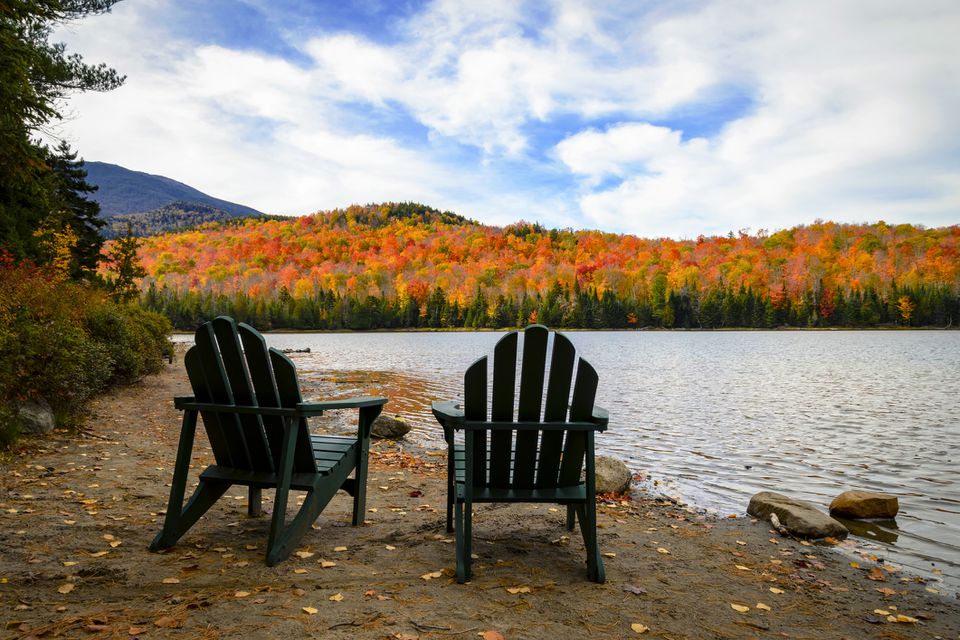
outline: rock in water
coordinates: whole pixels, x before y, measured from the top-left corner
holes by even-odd
[[[846,491],[837,496],[830,504],[830,515],[854,519],[892,519],[896,517],[899,509],[898,497],[892,495],[865,491]]]
[[[399,439],[406,435],[411,429],[410,425],[400,416],[389,416],[380,414],[374,421],[371,428],[371,436],[375,438],[388,439]]]
[[[815,539],[827,537],[842,539],[847,537],[848,531],[843,525],[809,503],[793,499],[774,492],[759,492],[752,497],[747,510],[749,515],[768,521],[770,514],[776,514],[783,526],[794,536],[806,539]]]
[[[55,425],[55,420],[52,408],[46,400],[42,398],[36,401],[29,400],[22,405],[19,410],[19,417],[23,433],[37,435],[43,435],[52,431]]]
[[[629,490],[632,478],[632,474],[624,463],[620,460],[615,458],[604,456],[596,456],[595,460],[596,472],[596,493],[622,493]]]

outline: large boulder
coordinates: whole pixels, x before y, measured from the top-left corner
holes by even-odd
[[[27,434],[38,435],[43,435],[49,433],[54,429],[55,423],[54,413],[48,402],[42,398],[36,401],[32,400],[26,401],[19,409],[18,415],[20,422],[22,432]]]
[[[844,525],[825,514],[808,502],[793,499],[775,492],[759,492],[752,497],[747,510],[748,514],[763,520],[768,520],[771,514],[776,514],[781,524],[790,533],[798,538],[815,539],[830,537],[838,539],[846,538],[849,532]]]
[[[620,460],[615,458],[604,456],[595,456],[596,478],[596,493],[622,493],[629,490],[632,478],[632,474],[625,464]]]
[[[898,497],[892,495],[865,491],[845,491],[836,497],[830,504],[830,515],[852,519],[892,519],[896,517],[899,509]]]
[[[400,416],[390,416],[381,414],[374,421],[371,428],[371,436],[375,438],[386,439],[399,439],[406,435],[411,429],[410,425]]]

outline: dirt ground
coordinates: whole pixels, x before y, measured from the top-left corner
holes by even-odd
[[[161,527],[181,420],[171,398],[188,390],[181,363],[173,363],[161,374],[99,400],[84,431],[25,441],[0,464],[0,636],[14,638],[89,637],[134,638],[478,638],[945,638],[960,638],[960,602],[953,595],[936,593],[937,585],[889,568],[881,558],[855,558],[828,547],[802,545],[745,516],[715,519],[639,492],[633,498],[607,497],[600,506],[600,538],[608,580],[601,586],[587,580],[580,532],[564,537],[564,510],[543,505],[479,506],[475,512],[474,579],[464,586],[453,580],[454,547],[444,528],[444,460],[442,452],[423,451],[416,458],[392,443],[375,443],[369,481],[367,522],[361,527],[349,526],[351,499],[341,492],[320,516],[296,556],[270,569],[262,561],[269,517],[247,518],[244,488],[233,489],[170,552],[155,554],[146,547]],[[199,435],[195,474],[211,460],[204,438]]]

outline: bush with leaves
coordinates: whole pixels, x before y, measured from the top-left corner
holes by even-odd
[[[52,276],[47,272],[25,264],[15,265],[8,259],[0,259],[0,445],[10,444],[19,434],[18,409],[25,401],[43,399],[50,403],[60,426],[71,426],[78,422],[88,399],[114,385],[133,382],[161,367],[161,357],[169,352],[170,322],[158,314],[111,301],[102,290]]]

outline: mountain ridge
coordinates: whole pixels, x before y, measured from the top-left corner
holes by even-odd
[[[167,177],[134,170],[114,164],[96,161],[84,161],[84,168],[87,172],[87,182],[99,188],[89,197],[101,206],[101,217],[108,219],[120,215],[151,212],[176,203],[182,208],[184,204],[194,203],[214,208],[238,218],[264,215],[260,211],[248,206],[213,197],[193,187]]]

